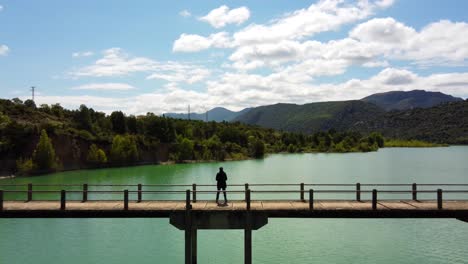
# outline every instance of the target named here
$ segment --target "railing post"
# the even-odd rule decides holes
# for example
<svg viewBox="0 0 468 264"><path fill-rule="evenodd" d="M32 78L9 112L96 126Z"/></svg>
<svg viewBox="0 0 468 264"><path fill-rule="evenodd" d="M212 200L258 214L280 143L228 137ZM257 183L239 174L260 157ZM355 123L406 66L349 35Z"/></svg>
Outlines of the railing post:
<svg viewBox="0 0 468 264"><path fill-rule="evenodd" d="M303 202L305 202L304 195L304 183L301 183L300 186L300 200Z"/></svg>
<svg viewBox="0 0 468 264"><path fill-rule="evenodd" d="M28 186L27 199L28 203L30 201L32 201L32 183L29 183Z"/></svg>
<svg viewBox="0 0 468 264"><path fill-rule="evenodd" d="M192 209L191 202L191 194L190 194L191 192L188 188L186 191L186 210Z"/></svg>
<svg viewBox="0 0 468 264"><path fill-rule="evenodd" d="M360 183L356 183L356 200L360 202L361 200L361 185Z"/></svg>
<svg viewBox="0 0 468 264"><path fill-rule="evenodd" d="M245 194L248 195L246 194L248 189L249 189L249 184L247 183L245 183Z"/></svg>
<svg viewBox="0 0 468 264"><path fill-rule="evenodd" d="M3 190L0 190L0 211L4 210L3 209L3 207L4 195Z"/></svg>
<svg viewBox="0 0 468 264"><path fill-rule="evenodd" d="M82 201L82 202L86 202L88 199L88 184L83 184L83 191L82 196L83 194Z"/></svg>
<svg viewBox="0 0 468 264"><path fill-rule="evenodd" d="M417 199L417 185L418 184L414 183L412 185L412 200L416 201Z"/></svg>
<svg viewBox="0 0 468 264"><path fill-rule="evenodd" d="M124 191L124 210L128 210L129 197L129 193L127 189L125 190Z"/></svg>
<svg viewBox="0 0 468 264"><path fill-rule="evenodd" d="M196 183L192 184L192 189L193 195L192 193L193 199L193 203L196 203L197 199L196 194L196 184L194 184Z"/></svg>
<svg viewBox="0 0 468 264"><path fill-rule="evenodd" d="M61 199L60 208L61 210L65 210L66 206L66 192L65 190L61 190Z"/></svg>
<svg viewBox="0 0 468 264"><path fill-rule="evenodd" d="M442 209L443 208L442 203L442 189L438 189L437 192L437 205L438 209Z"/></svg>
<svg viewBox="0 0 468 264"><path fill-rule="evenodd" d="M246 199L246 209L248 212L251 208L251 193L250 189L247 189L245 193Z"/></svg>
<svg viewBox="0 0 468 264"><path fill-rule="evenodd" d="M313 189L310 189L309 192L309 209L312 210L313 210L314 196Z"/></svg>
<svg viewBox="0 0 468 264"><path fill-rule="evenodd" d="M137 200L138 198L138 202L139 204L142 200L142 184L138 184L138 191L137 196L138 196Z"/></svg>
<svg viewBox="0 0 468 264"><path fill-rule="evenodd" d="M372 191L372 209L375 210L377 209L377 191L378 190L374 189Z"/></svg>

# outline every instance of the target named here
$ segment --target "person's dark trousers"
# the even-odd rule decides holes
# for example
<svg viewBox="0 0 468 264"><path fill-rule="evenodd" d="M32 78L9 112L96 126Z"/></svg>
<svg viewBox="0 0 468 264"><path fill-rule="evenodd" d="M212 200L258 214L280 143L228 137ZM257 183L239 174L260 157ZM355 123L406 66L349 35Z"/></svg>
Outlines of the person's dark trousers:
<svg viewBox="0 0 468 264"><path fill-rule="evenodd" d="M225 203L227 203L226 188L227 187L219 186L218 185L217 189L216 202L218 203L220 191L222 189L223 191Z"/></svg>

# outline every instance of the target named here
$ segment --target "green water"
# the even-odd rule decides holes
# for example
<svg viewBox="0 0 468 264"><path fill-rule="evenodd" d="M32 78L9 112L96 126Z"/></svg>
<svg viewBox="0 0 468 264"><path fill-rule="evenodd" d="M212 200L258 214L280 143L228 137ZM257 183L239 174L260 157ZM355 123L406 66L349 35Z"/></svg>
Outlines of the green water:
<svg viewBox="0 0 468 264"><path fill-rule="evenodd" d="M1 180L1 184L17 183L50 184L70 183L119 184L150 184L169 183L173 184L212 183L218 167L223 166L228 173L229 183L356 183L468 183L468 147L451 147L426 149L384 149L374 153L330 154L297 154L273 155L261 160L230 162L124 168L68 172L38 177ZM468 263L468 224L453 219L389 219L383 220L371 219L365 220L343 219L270 219L268 225L253 233L253 253L254 263L456 263ZM169 225L168 219L0 219L0 263L99 263L103 264L126 263L183 263L183 233ZM243 231L228 231L199 231L198 240L199 263L243 263ZM183 199L178 195L165 195L164 199ZM295 194L288 194L279 198L297 198ZM213 199L212 195L204 195L201 199ZM22 199L25 197L17 195L9 198ZM143 197L151 200L162 197ZM113 188L121 191L122 186ZM265 198L258 195L252 198Z"/></svg>

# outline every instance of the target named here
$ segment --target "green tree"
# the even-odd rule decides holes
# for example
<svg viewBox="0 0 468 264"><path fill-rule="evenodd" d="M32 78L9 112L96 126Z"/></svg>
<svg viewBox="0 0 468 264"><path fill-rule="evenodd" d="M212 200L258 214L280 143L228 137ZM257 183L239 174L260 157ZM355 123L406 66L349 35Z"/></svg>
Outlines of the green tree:
<svg viewBox="0 0 468 264"><path fill-rule="evenodd" d="M101 165L107 163L107 157L104 151L96 146L95 144L92 144L89 149L87 157L88 164L89 163L93 165Z"/></svg>
<svg viewBox="0 0 468 264"><path fill-rule="evenodd" d="M33 154L33 158L32 158L34 169L39 171L56 169L57 163L55 151L51 141L48 136L46 130L42 129L39 141Z"/></svg>
<svg viewBox="0 0 468 264"><path fill-rule="evenodd" d="M138 149L134 137L127 135L116 135L113 139L111 149L111 157L112 161L118 164L125 164L134 162L138 160Z"/></svg>
<svg viewBox="0 0 468 264"><path fill-rule="evenodd" d="M249 143L248 142L249 150L249 155L252 157L256 158L260 158L264 156L265 152L265 145L263 141L259 139L252 136L251 135L248 139Z"/></svg>
<svg viewBox="0 0 468 264"><path fill-rule="evenodd" d="M128 132L132 134L137 134L137 120L135 116L134 115L130 115L127 119L127 124Z"/></svg>
<svg viewBox="0 0 468 264"><path fill-rule="evenodd" d="M33 164L32 159L25 159L21 158L16 161L16 165L17 173L20 175L27 175L31 173L33 169Z"/></svg>
<svg viewBox="0 0 468 264"><path fill-rule="evenodd" d="M25 101L24 100L24 105L27 107L34 109L36 109L36 105L34 101L30 99L29 99Z"/></svg>
<svg viewBox="0 0 468 264"><path fill-rule="evenodd" d="M83 104L81 105L80 106L78 113L77 111L76 117L75 117L80 129L84 129L85 130L90 131L92 126L91 116L90 109Z"/></svg>
<svg viewBox="0 0 468 264"><path fill-rule="evenodd" d="M178 141L178 159L181 160L191 160L193 157L194 148L194 144L192 140L187 139L189 138L184 138L179 140Z"/></svg>
<svg viewBox="0 0 468 264"><path fill-rule="evenodd" d="M115 111L111 113L110 117L112 125L112 130L116 133L121 134L125 134L127 130L126 121L123 112L119 111Z"/></svg>
<svg viewBox="0 0 468 264"><path fill-rule="evenodd" d="M384 146L384 139L381 133L375 132L374 132L370 134L368 140L369 140L369 144L372 145L375 143L376 143L379 148L383 148Z"/></svg>

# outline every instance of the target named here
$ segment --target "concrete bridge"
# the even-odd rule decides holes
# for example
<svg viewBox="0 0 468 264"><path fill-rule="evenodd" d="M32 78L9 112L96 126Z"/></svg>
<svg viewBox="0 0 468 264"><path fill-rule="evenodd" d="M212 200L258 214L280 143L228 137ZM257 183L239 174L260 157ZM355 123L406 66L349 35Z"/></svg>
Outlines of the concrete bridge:
<svg viewBox="0 0 468 264"><path fill-rule="evenodd" d="M468 184L302 184L235 184L230 186L233 190L227 191L228 197L241 195L243 199L232 200L225 206L218 206L213 200L197 199L200 195L215 197L214 185L90 185L86 184L74 185L0 185L0 218L133 218L137 217L160 218L168 218L172 225L185 232L185 263L197 263L197 230L210 229L244 229L245 263L252 263L252 230L257 230L268 223L268 218L455 218L468 223ZM88 199L90 195L97 196L113 195L114 200L107 197L96 199ZM172 195L177 199L153 199L162 195ZM465 196L465 199L444 199L443 196ZM340 195L352 196L352 199L332 199ZM287 195L286 199L278 200L279 195ZM50 196L55 196L57 200L50 200ZM266 194L276 198L265 198ZM171 188L178 188L178 190L167 190ZM164 190L154 190L160 187Z"/></svg>

